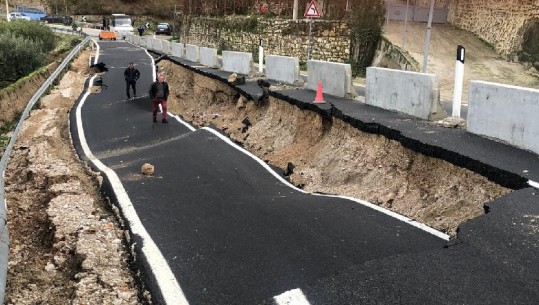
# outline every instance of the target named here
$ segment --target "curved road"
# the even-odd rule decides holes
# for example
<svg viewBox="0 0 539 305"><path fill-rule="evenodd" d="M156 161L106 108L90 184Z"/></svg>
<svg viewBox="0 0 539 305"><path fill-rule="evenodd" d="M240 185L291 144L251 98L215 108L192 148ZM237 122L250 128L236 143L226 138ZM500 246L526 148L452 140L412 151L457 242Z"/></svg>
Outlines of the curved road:
<svg viewBox="0 0 539 305"><path fill-rule="evenodd" d="M539 299L533 281L538 277L522 270L515 260L488 254L484 247L478 248L464 239L449 245L443 234L419 228L390 213L371 208L364 202L306 193L292 187L260 161L233 144L217 132L209 129L195 129L177 119L169 118L170 124L152 123L149 99L146 92L154 76L153 60L145 50L121 41L99 42L100 54L98 61L106 63L109 70L103 76L103 82L108 88L99 93L82 95L71 116L72 133L78 152L97 169L105 173L109 193L118 202L130 231L144 280L151 291L155 304L406 304L469 303L479 297L487 303L510 301L518 303ZM137 85L140 97L133 100L126 100L123 72L129 61L135 62L142 75ZM142 177L139 170L144 163L152 163L156 169L153 177ZM511 298L503 290L514 289ZM483 246L494 241L482 238ZM501 260L509 263L500 268ZM504 226L498 219L495 226Z"/></svg>

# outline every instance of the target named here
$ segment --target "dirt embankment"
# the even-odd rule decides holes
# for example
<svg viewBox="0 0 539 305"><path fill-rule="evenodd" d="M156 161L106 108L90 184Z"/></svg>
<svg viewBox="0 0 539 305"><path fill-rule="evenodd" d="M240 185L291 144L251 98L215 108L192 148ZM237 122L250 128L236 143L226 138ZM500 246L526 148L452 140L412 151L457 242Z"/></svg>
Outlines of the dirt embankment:
<svg viewBox="0 0 539 305"><path fill-rule="evenodd" d="M46 70L40 73L36 73L12 85L7 89L0 92L0 129L4 128L8 124L15 120L23 111L31 98L49 76L56 68L59 64L53 63L46 67Z"/></svg>
<svg viewBox="0 0 539 305"><path fill-rule="evenodd" d="M197 126L213 125L225 131L235 140L262 159L284 170L291 165L294 169L289 178L292 183L308 191L344 195L366 200L412 218L451 235L455 235L458 225L484 213L484 204L511 191L471 171L457 167L445 161L424 156L403 147L398 143L380 136L364 133L337 119L329 122L313 112L302 110L283 101L272 98L264 106L255 106L253 102L234 98L237 94L227 85L200 75L169 62L163 61L159 64L167 73L172 92L169 103L170 112L180 115Z"/></svg>
<svg viewBox="0 0 539 305"><path fill-rule="evenodd" d="M43 97L39 106L24 123L11 155L6 172L5 183L10 241L10 249L5 304L143 304L144 297L128 265L129 258L123 242L124 235L110 206L99 192L98 177L79 160L72 146L68 123L68 115L72 106L83 90L84 82L89 76L88 65L89 50L81 54L51 94ZM25 107L29 99L46 78L37 78L30 81L21 90L21 94L12 96L14 105Z"/></svg>

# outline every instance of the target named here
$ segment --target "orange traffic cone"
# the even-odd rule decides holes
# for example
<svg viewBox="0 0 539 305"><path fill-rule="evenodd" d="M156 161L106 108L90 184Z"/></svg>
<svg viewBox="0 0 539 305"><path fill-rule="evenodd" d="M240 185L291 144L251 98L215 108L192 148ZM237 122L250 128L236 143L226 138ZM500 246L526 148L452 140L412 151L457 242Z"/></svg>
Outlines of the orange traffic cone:
<svg viewBox="0 0 539 305"><path fill-rule="evenodd" d="M314 102L312 103L325 103L324 99L323 98L323 92L322 83L320 80L318 83L317 91Z"/></svg>

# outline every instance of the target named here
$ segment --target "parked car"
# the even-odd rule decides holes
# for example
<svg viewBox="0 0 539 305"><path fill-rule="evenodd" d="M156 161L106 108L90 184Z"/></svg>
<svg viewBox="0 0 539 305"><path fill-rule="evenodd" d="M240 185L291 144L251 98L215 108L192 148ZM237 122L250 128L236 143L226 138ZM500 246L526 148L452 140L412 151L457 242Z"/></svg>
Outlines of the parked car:
<svg viewBox="0 0 539 305"><path fill-rule="evenodd" d="M71 25L73 21L73 19L72 18L68 16L56 15L48 15L43 17L42 18L41 16L40 21L47 23L60 23L66 25Z"/></svg>
<svg viewBox="0 0 539 305"><path fill-rule="evenodd" d="M31 18L30 17L25 15L22 13L16 12L14 12L9 14L10 16L10 20L18 20L16 19L23 20L31 20Z"/></svg>
<svg viewBox="0 0 539 305"><path fill-rule="evenodd" d="M171 26L167 23L161 23L157 24L155 32L156 35L160 34L171 35L172 31L172 30Z"/></svg>

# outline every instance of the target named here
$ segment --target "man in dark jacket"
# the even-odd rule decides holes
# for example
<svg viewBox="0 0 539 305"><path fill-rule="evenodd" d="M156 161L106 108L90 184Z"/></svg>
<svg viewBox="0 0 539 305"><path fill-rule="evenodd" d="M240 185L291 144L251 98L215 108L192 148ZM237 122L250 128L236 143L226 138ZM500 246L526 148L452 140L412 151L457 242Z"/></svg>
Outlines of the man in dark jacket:
<svg viewBox="0 0 539 305"><path fill-rule="evenodd" d="M153 118L153 122L157 122L157 114L158 106L161 105L162 109L162 118L161 123L168 123L167 118L167 101L169 94L169 85L165 80L166 76L164 72L158 73L157 81L153 82L150 89L149 94L152 101L153 106L152 113Z"/></svg>
<svg viewBox="0 0 539 305"><path fill-rule="evenodd" d="M126 90L127 98L130 99L130 87L132 88L134 97L136 97L136 82L140 77L140 72L134 66L133 62L130 62L129 65L124 72L124 78L126 82Z"/></svg>

